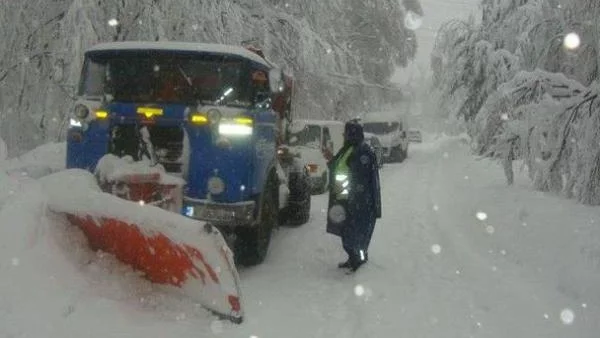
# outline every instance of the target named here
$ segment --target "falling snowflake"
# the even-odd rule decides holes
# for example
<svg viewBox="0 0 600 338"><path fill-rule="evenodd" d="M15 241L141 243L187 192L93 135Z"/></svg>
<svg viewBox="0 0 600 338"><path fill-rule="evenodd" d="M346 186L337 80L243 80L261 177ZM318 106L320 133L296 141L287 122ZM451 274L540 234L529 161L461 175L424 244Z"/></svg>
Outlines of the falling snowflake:
<svg viewBox="0 0 600 338"><path fill-rule="evenodd" d="M140 206L144 206L145 205L145 201L143 200L141 200L138 202Z"/></svg>
<svg viewBox="0 0 600 338"><path fill-rule="evenodd" d="M567 308L565 309L563 309L560 314L561 321L566 325L570 325L573 323L575 316L574 312L571 309Z"/></svg>
<svg viewBox="0 0 600 338"><path fill-rule="evenodd" d="M549 315L547 314L545 314L543 315L545 319L549 319Z"/></svg>
<svg viewBox="0 0 600 338"><path fill-rule="evenodd" d="M585 303L584 302L581 306L584 308L587 308L587 304Z"/></svg>
<svg viewBox="0 0 600 338"><path fill-rule="evenodd" d="M486 228L486 232L490 234L493 234L495 231L494 227L490 225L489 224Z"/></svg>
<svg viewBox="0 0 600 338"><path fill-rule="evenodd" d="M443 153L443 158L447 159L448 157L449 159L449 154L446 152Z"/></svg>
<svg viewBox="0 0 600 338"><path fill-rule="evenodd" d="M469 179L469 176L464 176L464 179L467 180Z"/></svg>
<svg viewBox="0 0 600 338"><path fill-rule="evenodd" d="M412 30L416 30L421 27L422 24L422 20L421 16L411 11L408 11L405 16L404 20L404 24L407 29Z"/></svg>
<svg viewBox="0 0 600 338"><path fill-rule="evenodd" d="M496 266L493 266L492 269L492 271L496 272L498 269Z"/></svg>
<svg viewBox="0 0 600 338"><path fill-rule="evenodd" d="M436 253L436 255L441 253L441 246L437 244L433 244L435 245L432 245L431 250L435 255Z"/></svg>
<svg viewBox="0 0 600 338"><path fill-rule="evenodd" d="M576 49L580 46L581 42L581 40L578 34L574 32L565 35L563 42L563 44L566 49L572 50Z"/></svg>
<svg viewBox="0 0 600 338"><path fill-rule="evenodd" d="M460 270L456 270L456 274L459 275L461 274Z"/></svg>
<svg viewBox="0 0 600 338"><path fill-rule="evenodd" d="M503 255L506 255L507 253L507 251L506 250L502 250L499 252Z"/></svg>
<svg viewBox="0 0 600 338"><path fill-rule="evenodd" d="M501 113L501 119L505 121L506 121L510 118L509 117L507 113L503 113L502 115Z"/></svg>
<svg viewBox="0 0 600 338"><path fill-rule="evenodd" d="M354 287L354 292L356 296L360 297L364 295L365 293L365 288L361 285L359 284Z"/></svg>
<svg viewBox="0 0 600 338"><path fill-rule="evenodd" d="M20 262L19 258L14 257L14 258L11 259L11 262L13 266L19 266Z"/></svg>
<svg viewBox="0 0 600 338"><path fill-rule="evenodd" d="M113 18L109 20L108 23L109 26L114 27L118 25L119 23L117 19Z"/></svg>
<svg viewBox="0 0 600 338"><path fill-rule="evenodd" d="M439 209L438 205L433 205L433 209L434 211L438 211Z"/></svg>
<svg viewBox="0 0 600 338"><path fill-rule="evenodd" d="M486 213L481 211L478 211L476 214L477 219L481 221L485 221L488 217Z"/></svg>

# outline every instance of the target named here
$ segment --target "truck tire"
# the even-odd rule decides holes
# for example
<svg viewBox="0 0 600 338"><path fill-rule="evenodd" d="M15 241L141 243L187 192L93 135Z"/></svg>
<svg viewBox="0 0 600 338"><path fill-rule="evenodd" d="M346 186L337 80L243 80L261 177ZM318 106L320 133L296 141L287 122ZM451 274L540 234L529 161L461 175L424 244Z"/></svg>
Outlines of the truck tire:
<svg viewBox="0 0 600 338"><path fill-rule="evenodd" d="M399 145L391 149L390 159L392 163L399 163L403 162L407 155L405 151L403 150L401 145Z"/></svg>
<svg viewBox="0 0 600 338"><path fill-rule="evenodd" d="M309 175L305 170L300 172L295 172L290 174L289 179L289 188L290 192L287 206L282 211L281 223L296 226L302 225L308 222L310 216L311 198L311 189Z"/></svg>
<svg viewBox="0 0 600 338"><path fill-rule="evenodd" d="M311 194L316 195L320 195L325 193L328 189L328 171L325 171L320 179L320 185L317 187L312 189Z"/></svg>
<svg viewBox="0 0 600 338"><path fill-rule="evenodd" d="M270 242L272 231L277 225L278 217L278 199L277 180L274 172L270 177L260 198L260 205L256 220L251 227L240 227L236 229L236 238L234 244L235 259L236 263L245 266L250 266L262 263L266 257Z"/></svg>

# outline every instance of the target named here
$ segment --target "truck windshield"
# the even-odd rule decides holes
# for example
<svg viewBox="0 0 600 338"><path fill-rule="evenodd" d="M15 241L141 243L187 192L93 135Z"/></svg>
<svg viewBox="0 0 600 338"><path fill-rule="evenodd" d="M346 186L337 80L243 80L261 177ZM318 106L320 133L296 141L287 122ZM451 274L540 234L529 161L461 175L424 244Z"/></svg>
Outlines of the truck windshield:
<svg viewBox="0 0 600 338"><path fill-rule="evenodd" d="M113 101L130 102L160 102L183 103L198 103L250 107L252 89L243 84L248 77L243 76L245 67L244 60L226 55L220 55L193 53L181 53L170 51L143 50L145 51L103 51L87 54L80 90L80 95L88 97L96 97L109 96Z"/></svg>
<svg viewBox="0 0 600 338"><path fill-rule="evenodd" d="M396 122L368 122L370 123L365 123L363 127L365 132L381 135L383 134L387 134L393 132L398 129L400 123Z"/></svg>
<svg viewBox="0 0 600 338"><path fill-rule="evenodd" d="M305 125L303 129L299 131L290 133L290 145L295 146L308 146L316 148L320 147L321 130L321 126L311 125Z"/></svg>

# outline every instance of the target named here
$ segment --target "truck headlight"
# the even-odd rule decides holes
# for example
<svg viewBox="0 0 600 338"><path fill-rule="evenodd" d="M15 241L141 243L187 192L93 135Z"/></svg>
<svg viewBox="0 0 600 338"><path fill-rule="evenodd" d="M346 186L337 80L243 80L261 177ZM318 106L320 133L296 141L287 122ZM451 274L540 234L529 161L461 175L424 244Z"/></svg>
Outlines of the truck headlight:
<svg viewBox="0 0 600 338"><path fill-rule="evenodd" d="M86 119L89 114L89 110L86 106L82 104L77 104L74 109L74 116L81 120Z"/></svg>
<svg viewBox="0 0 600 338"><path fill-rule="evenodd" d="M207 188L210 193L214 195L217 195L222 193L225 189L225 184L224 182L221 178L214 176L210 178L209 177L207 184Z"/></svg>
<svg viewBox="0 0 600 338"><path fill-rule="evenodd" d="M250 136L253 132L253 119L246 117L239 117L231 119L222 119L218 127L218 131L220 135L231 136Z"/></svg>
<svg viewBox="0 0 600 338"><path fill-rule="evenodd" d="M71 118L70 121L70 127L82 127L82 125L81 121L77 119Z"/></svg>

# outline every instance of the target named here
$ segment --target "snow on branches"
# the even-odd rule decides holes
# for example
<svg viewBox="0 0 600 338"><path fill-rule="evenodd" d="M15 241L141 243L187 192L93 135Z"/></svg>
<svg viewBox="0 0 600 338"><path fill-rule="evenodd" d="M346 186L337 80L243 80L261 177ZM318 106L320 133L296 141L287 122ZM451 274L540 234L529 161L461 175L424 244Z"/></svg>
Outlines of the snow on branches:
<svg viewBox="0 0 600 338"><path fill-rule="evenodd" d="M512 179L512 161L521 159L537 189L561 194L587 204L600 205L600 105L598 77L600 66L599 49L600 27L597 18L600 13L600 4L593 0L576 0L566 3L549 0L482 0L482 23L452 22L442 27L432 60L436 88L450 117L463 117L472 139L475 154L501 160L510 184ZM575 33L581 40L581 45L574 48L565 48L564 38Z"/></svg>

